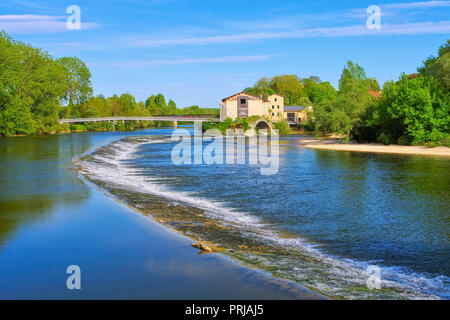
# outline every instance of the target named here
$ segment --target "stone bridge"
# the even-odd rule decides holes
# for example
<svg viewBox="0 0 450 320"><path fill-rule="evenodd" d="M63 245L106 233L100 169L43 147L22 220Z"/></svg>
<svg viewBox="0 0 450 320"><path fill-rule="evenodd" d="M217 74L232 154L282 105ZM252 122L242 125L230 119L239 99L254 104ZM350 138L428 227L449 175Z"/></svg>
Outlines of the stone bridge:
<svg viewBox="0 0 450 320"><path fill-rule="evenodd" d="M271 123L266 120L266 119L261 117L261 118L257 120L252 123L250 123L251 128L255 130L267 130L267 132L271 132L273 131L273 127Z"/></svg>

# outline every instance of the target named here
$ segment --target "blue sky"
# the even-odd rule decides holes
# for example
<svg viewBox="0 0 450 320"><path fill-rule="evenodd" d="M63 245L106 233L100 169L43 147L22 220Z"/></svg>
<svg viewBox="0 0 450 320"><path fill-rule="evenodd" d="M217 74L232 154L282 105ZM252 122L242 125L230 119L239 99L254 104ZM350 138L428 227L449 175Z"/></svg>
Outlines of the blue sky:
<svg viewBox="0 0 450 320"><path fill-rule="evenodd" d="M55 57L77 56L86 62L91 70L95 94L111 95L129 92L141 101L152 94L162 93L182 107L196 104L205 107L218 105L218 100L254 84L258 78L286 73L305 77L316 75L336 86L343 67L347 60L352 60L364 67L368 76L377 78L381 84L388 80L397 79L402 72L413 73L426 57L436 54L437 49L450 37L450 1L403 1L399 0L381 1L306 1L296 0L259 1L229 0L218 1L192 0L86 0L55 1L1 0L0 5L0 29L4 29L16 39L44 49ZM81 30L67 30L66 23L68 16L66 10L72 4L81 8ZM381 29L369 30L366 26L369 5L378 5L381 9Z"/></svg>

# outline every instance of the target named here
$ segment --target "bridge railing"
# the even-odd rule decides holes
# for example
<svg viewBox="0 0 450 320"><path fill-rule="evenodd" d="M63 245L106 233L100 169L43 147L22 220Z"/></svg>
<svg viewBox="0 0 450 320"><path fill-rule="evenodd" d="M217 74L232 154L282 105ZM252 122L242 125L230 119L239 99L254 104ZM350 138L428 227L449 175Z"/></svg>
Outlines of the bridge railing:
<svg viewBox="0 0 450 320"><path fill-rule="evenodd" d="M209 119L214 118L214 115L212 114L203 114L199 115L176 115L158 116L152 116L155 117L171 117L191 119L192 118Z"/></svg>
<svg viewBox="0 0 450 320"><path fill-rule="evenodd" d="M113 121L209 121L207 120L215 121L219 121L219 119L215 119L211 117L213 115L171 115L167 116L151 116L147 117L137 116L108 117L85 118L67 119L60 119L60 123L73 123L90 122Z"/></svg>

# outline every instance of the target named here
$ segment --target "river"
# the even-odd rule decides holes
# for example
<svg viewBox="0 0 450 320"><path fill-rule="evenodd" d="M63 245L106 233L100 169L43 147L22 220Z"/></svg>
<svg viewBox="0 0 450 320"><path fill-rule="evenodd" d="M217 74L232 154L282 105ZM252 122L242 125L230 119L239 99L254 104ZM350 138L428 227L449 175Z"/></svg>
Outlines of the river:
<svg viewBox="0 0 450 320"><path fill-rule="evenodd" d="M91 288L80 290L79 297L135 297L139 298L234 297L234 287L246 288L235 298L313 298L314 294L295 286L293 282L330 297L352 299L449 299L450 253L450 163L447 158L361 153L304 149L298 142L301 136L280 137L279 172L274 175L262 176L258 165L215 165L173 164L170 153L176 143L170 140L171 129L153 129L140 132L114 133L86 133L46 137L2 138L0 161L2 182L0 228L0 297L72 297L73 293L59 285L66 276L64 266L79 263ZM213 244L220 253L198 255L181 234ZM380 267L381 289L367 289L367 266ZM267 274L291 281L281 283ZM155 284L165 281L167 285L154 289ZM159 245L162 236L167 241ZM245 265L264 272L253 271ZM132 209L123 210L123 204Z"/></svg>

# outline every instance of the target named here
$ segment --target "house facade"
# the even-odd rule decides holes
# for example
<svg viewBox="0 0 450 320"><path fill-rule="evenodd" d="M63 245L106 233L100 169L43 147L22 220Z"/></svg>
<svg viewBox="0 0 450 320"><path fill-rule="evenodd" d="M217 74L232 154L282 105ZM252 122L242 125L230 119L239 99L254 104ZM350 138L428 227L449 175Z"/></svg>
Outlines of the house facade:
<svg viewBox="0 0 450 320"><path fill-rule="evenodd" d="M268 97L269 103L269 116L272 120L273 121L280 121L284 119L283 115L284 105L284 97L280 95L276 94L274 94Z"/></svg>
<svg viewBox="0 0 450 320"><path fill-rule="evenodd" d="M308 112L311 112L313 108L312 106L285 106L283 112L283 116L286 121L291 125L295 125L299 123L306 122L308 118Z"/></svg>
<svg viewBox="0 0 450 320"><path fill-rule="evenodd" d="M269 105L270 101L262 98L258 97L242 92L233 95L228 97L221 100L220 107L220 118L223 120L227 118L230 118L234 120L237 118L245 118L253 116L269 116Z"/></svg>
<svg viewBox="0 0 450 320"><path fill-rule="evenodd" d="M307 120L308 111L312 111L312 106L284 106L284 96L276 94L271 95L266 99L258 97L242 92L233 95L221 100L220 105L220 116L221 120L228 118L235 120L237 118L245 118L253 116L267 117L275 122L285 120L294 125Z"/></svg>

